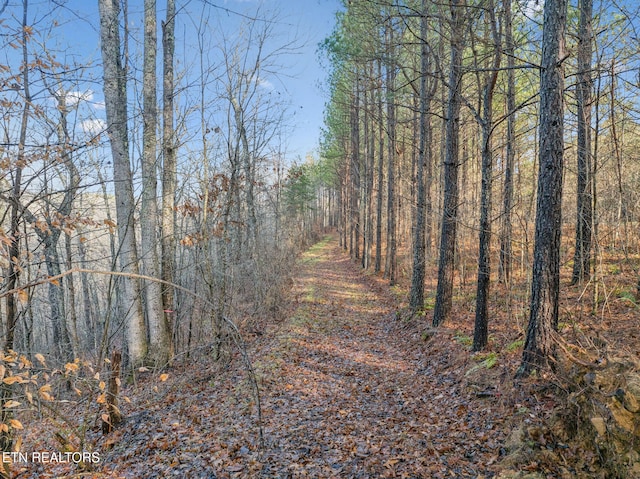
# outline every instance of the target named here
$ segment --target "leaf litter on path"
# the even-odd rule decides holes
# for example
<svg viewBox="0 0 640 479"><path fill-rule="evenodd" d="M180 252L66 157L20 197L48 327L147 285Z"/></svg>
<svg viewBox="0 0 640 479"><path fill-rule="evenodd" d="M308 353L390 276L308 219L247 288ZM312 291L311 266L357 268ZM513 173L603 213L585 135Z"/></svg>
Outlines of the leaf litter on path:
<svg viewBox="0 0 640 479"><path fill-rule="evenodd" d="M107 437L92 436L96 449L101 451L102 462L94 468L93 477L135 478L191 477L195 478L493 478L506 434L503 427L505 407L500 396L479 399L460 379L468 367L468 352L455 350L455 330L444 327L428 344L420 339L420 334L397 320L395 299L372 278L367 276L330 240L317 245L299 261L286 319L265 328L265 333L249 342L249 350L260 386L265 444L261 449L256 421L256 408L240 359L223 366L206 357L177 365L168 377L154 389L141 382L136 389L126 391L132 403L123 405L125 424ZM63 476L72 471L63 464L50 475Z"/></svg>

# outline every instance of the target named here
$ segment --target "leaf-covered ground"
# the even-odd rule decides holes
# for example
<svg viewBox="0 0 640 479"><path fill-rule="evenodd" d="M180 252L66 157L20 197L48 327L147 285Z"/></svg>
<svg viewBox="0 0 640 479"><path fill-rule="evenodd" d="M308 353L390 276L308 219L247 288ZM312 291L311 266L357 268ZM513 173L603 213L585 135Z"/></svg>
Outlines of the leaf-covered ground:
<svg viewBox="0 0 640 479"><path fill-rule="evenodd" d="M547 451L556 461L567 466L580 451L551 440L539 427L549 418L558 401L549 390L513 388L512 375L520 354L518 346L501 345L499 359L496 354L472 355L468 349L469 331L454 324L424 334L425 324L401 317L393 291L376 276L368 276L329 238L310 249L300 258L290 299L280 320L254 333L247 346L260 389L261 419L246 369L237 351L225 366L205 355L176 365L163 383L154 374L125 389L132 403L122 405L126 423L104 438L97 430L89 430L88 441L101 454L101 462L90 471L79 471L72 464L40 464L16 469L19 477L54 477L80 474L84 477L153 478L488 478L497 476L509 447L514 448L512 431L521 423L526 429L530 448ZM558 465L543 464L533 455L517 466L541 473L527 477L560 477ZM42 422L40 449L50 449L55 425Z"/></svg>
<svg viewBox="0 0 640 479"><path fill-rule="evenodd" d="M424 344L396 321L394 300L361 274L357 266L330 241L323 241L303 255L292 293L293 307L281 323L268 329L250 348L261 391L264 449L260 450L255 401L240 361L233 362L231 371L203 370L193 375L186 369L182 380L176 383L158 400L152 397L146 410L128 413L128 423L109 440L115 444L104 460L104 470L116 477L311 477L324 478L342 477L365 478L390 477L490 477L504 437L500 427L503 411L492 397L475 404L469 400L475 395L458 383L458 378L446 372L452 353L433 344L427 352Z"/></svg>

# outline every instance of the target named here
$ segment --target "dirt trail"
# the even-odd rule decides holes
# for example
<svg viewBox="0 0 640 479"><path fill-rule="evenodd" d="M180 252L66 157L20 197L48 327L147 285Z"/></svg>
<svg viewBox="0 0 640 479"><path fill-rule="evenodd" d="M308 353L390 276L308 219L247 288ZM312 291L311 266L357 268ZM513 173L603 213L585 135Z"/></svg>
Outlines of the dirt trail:
<svg viewBox="0 0 640 479"><path fill-rule="evenodd" d="M167 383L141 382L136 392L131 391L132 405L123 404L126 424L113 433L98 440L97 448L104 453L99 472L94 477L127 478L183 477L208 479L379 478L491 478L504 440L503 410L498 396L479 400L461 378L469 367L469 354L456 340L456 331L444 325L430 342L421 341L419 329L394 318L397 306L388 292L389 287L368 276L329 238L311 248L299 261L290 304L279 323L270 325L252 340L249 349L261 393L265 448L260 447L256 424L256 407L241 360L224 365L205 356L174 367Z"/></svg>
<svg viewBox="0 0 640 479"><path fill-rule="evenodd" d="M496 461L499 441L495 440L494 421L480 421L479 412L468 407L455 378L444 374L434 376L437 364L431 364L416 338L409 338L396 323L390 298L377 293L357 265L338 249L335 242L327 239L312 248L303 256L294 291L297 307L293 315L280 330L269 354L260 360L259 368L270 364L270 372L265 378L263 405L268 446L263 473L277 477L348 477L352 478L397 477L491 477L486 464ZM447 362L446 351L437 360L439 366Z"/></svg>

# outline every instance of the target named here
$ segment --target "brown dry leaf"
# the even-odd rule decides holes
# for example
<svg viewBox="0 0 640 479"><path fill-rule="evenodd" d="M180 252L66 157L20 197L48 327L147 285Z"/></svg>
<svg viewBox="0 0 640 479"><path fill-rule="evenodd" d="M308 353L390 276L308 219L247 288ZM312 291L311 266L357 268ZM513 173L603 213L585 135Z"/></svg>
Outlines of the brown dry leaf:
<svg viewBox="0 0 640 479"><path fill-rule="evenodd" d="M52 389L50 384L46 384L39 388L39 395L43 400L48 401L53 401L54 399L52 395L50 394L51 390Z"/></svg>
<svg viewBox="0 0 640 479"><path fill-rule="evenodd" d="M24 427L20 421L16 419L9 419L9 423L12 428L21 430L25 428Z"/></svg>
<svg viewBox="0 0 640 479"><path fill-rule="evenodd" d="M29 298L28 295L27 291L22 289L17 292L19 302L22 304L26 304L27 303Z"/></svg>
<svg viewBox="0 0 640 479"><path fill-rule="evenodd" d="M46 367L46 363L45 358L42 354L38 353L34 356L42 366Z"/></svg>
<svg viewBox="0 0 640 479"><path fill-rule="evenodd" d="M73 363L69 362L65 364L65 373L77 372L79 370L79 366L75 362Z"/></svg>

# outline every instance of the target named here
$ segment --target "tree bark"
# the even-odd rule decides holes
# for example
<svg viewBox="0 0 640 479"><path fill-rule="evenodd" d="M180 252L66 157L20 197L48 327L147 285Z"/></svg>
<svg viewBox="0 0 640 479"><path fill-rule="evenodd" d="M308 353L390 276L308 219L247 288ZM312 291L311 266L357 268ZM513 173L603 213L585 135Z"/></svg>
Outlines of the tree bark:
<svg viewBox="0 0 640 479"><path fill-rule="evenodd" d="M160 269L157 246L158 242L157 165L156 132L158 120L156 83L157 43L156 0L144 0L144 51L143 74L143 140L142 165L142 189L140 221L142 264L144 275L154 278L160 278ZM149 360L158 365L165 365L169 359L169 334L166 326L162 300L162 285L155 281L143 281L144 289L145 307L149 333Z"/></svg>
<svg viewBox="0 0 640 479"><path fill-rule="evenodd" d="M388 139L387 150L388 161L387 168L387 249L385 275L389 280L390 285L394 285L396 281L397 269L397 243L396 220L395 175L396 137L396 124L395 85L396 73L394 37L394 26L390 15L386 28L387 52L386 74L387 112L387 135Z"/></svg>
<svg viewBox="0 0 640 479"><path fill-rule="evenodd" d="M593 203L591 174L592 174L591 133L591 93L593 85L591 71L591 63L593 34L591 24L593 8L593 0L581 0L578 37L577 60L578 66L576 91L577 97L577 211L574 262L572 276L572 284L576 284L589 277L591 270L591 250L593 219Z"/></svg>
<svg viewBox="0 0 640 479"><path fill-rule="evenodd" d="M449 317L452 306L453 283L458 210L459 135L460 125L461 91L463 74L462 70L463 40L464 31L463 26L464 17L460 0L450 0L449 4L451 16L451 37L450 44L451 54L447 104L444 176L443 213L442 219L437 290L433 321L433 326L438 326Z"/></svg>
<svg viewBox="0 0 640 479"><path fill-rule="evenodd" d="M103 62L105 108L107 119L107 132L110 141L114 172L114 190L115 194L120 268L122 272L138 274L138 259L134 226L134 199L129 154L127 116L126 71L122 64L120 48L119 15L119 0L98 0L100 20L101 49ZM144 362L148 348L145 322L140 297L140 284L135 278L122 277L121 284L120 306L122 317L125 322L129 362L133 367Z"/></svg>
<svg viewBox="0 0 640 479"><path fill-rule="evenodd" d="M492 142L493 122L493 98L502 56L500 35L498 31L493 0L489 0L488 6L491 32L495 50L492 71L485 74L485 83L483 89L483 111L481 120L482 140L482 168L479 233L478 271L474 333L473 350L479 351L487 347L488 337L488 309L490 285L491 262L490 253L492 230L491 218L492 206L493 162Z"/></svg>
<svg viewBox="0 0 640 479"><path fill-rule="evenodd" d="M161 276L163 280L169 283L175 283L175 256L176 250L175 227L175 209L177 177L176 137L174 131L174 97L175 93L174 66L175 40L175 19L176 13L175 0L167 0L166 7L166 21L162 24L163 66L163 124L162 147L163 151L162 186L162 201ZM172 335L172 327L175 316L174 291L172 287L165 285L162 292L162 301L166 327L169 334L169 357L173 357L174 351Z"/></svg>
<svg viewBox="0 0 640 479"><path fill-rule="evenodd" d="M431 133L430 116L430 103L433 92L429 91L427 77L429 73L429 50L427 41L428 29L428 21L427 0L422 0L422 11L420 31L421 43L420 55L421 59L420 72L419 141L418 157L416 167L416 208L413 245L413 263L409 305L412 312L416 312L424 307L424 285L426 265L426 239L425 235L426 211L426 199L425 170L431 161L430 154Z"/></svg>
<svg viewBox="0 0 640 479"><path fill-rule="evenodd" d="M506 146L504 173L502 208L502 220L500 238L499 281L508 283L511 277L512 243L512 223L511 216L513 204L513 172L515 160L515 140L516 115L515 80L515 48L513 36L513 28L511 4L511 0L504 0L505 46L505 53L507 61L507 91L506 95L507 119Z"/></svg>
<svg viewBox="0 0 640 479"><path fill-rule="evenodd" d="M563 169L563 97L564 81L563 62L565 53L564 46L564 36L567 12L567 0L546 0L544 7L544 18L540 89L539 165L533 273L530 314L522 363L515 376L524 378L533 371L547 366L554 351L554 342L553 335L558 325L562 181Z"/></svg>
<svg viewBox="0 0 640 479"><path fill-rule="evenodd" d="M378 140L379 150L378 154L377 175L376 215L376 238L375 259L374 272L379 273L382 269L382 211L383 207L384 171L384 140L383 117L383 99L382 92L380 91L377 104L378 128ZM382 78L382 63L379 59L377 62L377 69L378 77Z"/></svg>

